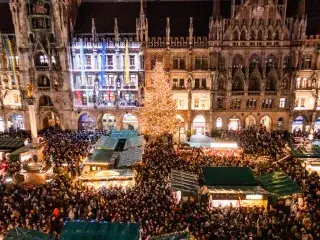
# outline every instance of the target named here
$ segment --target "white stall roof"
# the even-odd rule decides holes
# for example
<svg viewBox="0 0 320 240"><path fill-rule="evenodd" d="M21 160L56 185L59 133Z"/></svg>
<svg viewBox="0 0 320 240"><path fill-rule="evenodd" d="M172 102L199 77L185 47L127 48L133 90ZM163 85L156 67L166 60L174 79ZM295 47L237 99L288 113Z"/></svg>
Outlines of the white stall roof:
<svg viewBox="0 0 320 240"><path fill-rule="evenodd" d="M135 148L124 151L120 153L119 161L118 166L119 167L127 167L132 165L142 160L142 155L143 151L141 147L137 147L139 148Z"/></svg>

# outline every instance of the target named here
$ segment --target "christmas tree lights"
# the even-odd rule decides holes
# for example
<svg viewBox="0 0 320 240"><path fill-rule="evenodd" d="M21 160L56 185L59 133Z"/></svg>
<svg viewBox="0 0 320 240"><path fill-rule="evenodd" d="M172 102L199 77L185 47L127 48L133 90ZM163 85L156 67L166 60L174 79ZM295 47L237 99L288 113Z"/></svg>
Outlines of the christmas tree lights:
<svg viewBox="0 0 320 240"><path fill-rule="evenodd" d="M141 113L141 120L142 129L143 133L148 135L155 136L160 136L165 134L172 133L178 130L178 121L176 117L177 112L176 105L175 101L173 100L171 88L165 73L163 69L163 64L157 61L151 77L152 81L151 85L146 91L144 103L144 107Z"/></svg>

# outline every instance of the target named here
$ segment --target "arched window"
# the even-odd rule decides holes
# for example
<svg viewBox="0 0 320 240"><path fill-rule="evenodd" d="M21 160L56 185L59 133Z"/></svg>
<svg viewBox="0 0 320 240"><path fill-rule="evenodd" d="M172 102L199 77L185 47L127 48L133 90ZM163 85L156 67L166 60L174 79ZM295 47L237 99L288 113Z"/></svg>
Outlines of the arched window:
<svg viewBox="0 0 320 240"><path fill-rule="evenodd" d="M242 41L248 40L245 38L247 38L246 35L246 31L244 30L242 30L240 38Z"/></svg>
<svg viewBox="0 0 320 240"><path fill-rule="evenodd" d="M267 40L273 40L273 38L271 30L268 30L267 35Z"/></svg>
<svg viewBox="0 0 320 240"><path fill-rule="evenodd" d="M254 30L251 30L250 33L250 41L254 41L256 38Z"/></svg>
<svg viewBox="0 0 320 240"><path fill-rule="evenodd" d="M46 95L44 95L40 97L39 102L39 106L53 106L53 103L50 97Z"/></svg>
<svg viewBox="0 0 320 240"><path fill-rule="evenodd" d="M222 121L221 117L220 119L219 117L216 122L216 128L222 128L222 123L223 125Z"/></svg>
<svg viewBox="0 0 320 240"><path fill-rule="evenodd" d="M56 59L53 55L51 58L51 62L54 67L56 64Z"/></svg>
<svg viewBox="0 0 320 240"><path fill-rule="evenodd" d="M219 78L218 83L218 90L224 90L224 80L221 76L221 78Z"/></svg>
<svg viewBox="0 0 320 240"><path fill-rule="evenodd" d="M267 79L266 86L265 90L268 91L276 91L276 81L275 77L271 76L270 75Z"/></svg>
<svg viewBox="0 0 320 240"><path fill-rule="evenodd" d="M50 87L50 81L48 77L44 75L42 75L38 77L38 81L37 84L38 82L38 87Z"/></svg>
<svg viewBox="0 0 320 240"><path fill-rule="evenodd" d="M260 79L257 77L255 76L251 78L249 82L249 89L247 90L252 91L260 91Z"/></svg>
<svg viewBox="0 0 320 240"><path fill-rule="evenodd" d="M263 39L263 34L262 30L259 30L258 33L257 41L258 39L258 41L262 41Z"/></svg>
<svg viewBox="0 0 320 240"><path fill-rule="evenodd" d="M288 78L285 77L282 82L282 89L288 89L289 87L289 82Z"/></svg>
<svg viewBox="0 0 320 240"><path fill-rule="evenodd" d="M269 71L272 67L276 67L276 61L275 56L271 54L271 55L268 56L266 62L267 71Z"/></svg>
<svg viewBox="0 0 320 240"><path fill-rule="evenodd" d="M243 83L242 85L243 79L240 77L238 76L234 78L232 84L232 90L235 91L243 91Z"/></svg>
<svg viewBox="0 0 320 240"><path fill-rule="evenodd" d="M219 63L218 61L219 67L219 69L225 69L225 60L221 55L219 58Z"/></svg>
<svg viewBox="0 0 320 240"><path fill-rule="evenodd" d="M275 35L275 39L273 40L279 41L280 39L280 34L279 30L276 30Z"/></svg>
<svg viewBox="0 0 320 240"><path fill-rule="evenodd" d="M243 67L243 63L242 58L240 55L236 55L233 59L233 68L236 69L241 68Z"/></svg>
<svg viewBox="0 0 320 240"><path fill-rule="evenodd" d="M48 66L48 58L45 54L41 53L39 53L35 58L35 66Z"/></svg>
<svg viewBox="0 0 320 240"><path fill-rule="evenodd" d="M260 65L260 61L259 57L255 54L251 56L250 61L250 70L252 71L255 67L259 67Z"/></svg>
<svg viewBox="0 0 320 240"><path fill-rule="evenodd" d="M233 33L233 39L234 41L238 41L239 39L239 34L237 30L236 29Z"/></svg>
<svg viewBox="0 0 320 240"><path fill-rule="evenodd" d="M285 56L283 62L283 68L287 70L290 69L291 65L290 56Z"/></svg>

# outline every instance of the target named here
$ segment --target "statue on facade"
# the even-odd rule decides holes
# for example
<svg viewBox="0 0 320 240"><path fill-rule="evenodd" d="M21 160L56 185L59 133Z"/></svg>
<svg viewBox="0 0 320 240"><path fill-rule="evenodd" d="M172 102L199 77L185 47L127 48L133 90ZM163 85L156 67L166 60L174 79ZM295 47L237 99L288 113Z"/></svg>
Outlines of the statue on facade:
<svg viewBox="0 0 320 240"><path fill-rule="evenodd" d="M27 89L26 87L27 91L27 94L28 98L33 98L34 85L29 83L28 85L27 83Z"/></svg>

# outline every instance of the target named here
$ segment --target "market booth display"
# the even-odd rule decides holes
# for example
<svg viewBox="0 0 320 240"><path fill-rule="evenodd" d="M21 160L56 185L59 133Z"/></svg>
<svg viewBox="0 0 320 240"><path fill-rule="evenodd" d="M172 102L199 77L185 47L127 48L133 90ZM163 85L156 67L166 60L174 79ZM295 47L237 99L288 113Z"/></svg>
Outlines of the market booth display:
<svg viewBox="0 0 320 240"><path fill-rule="evenodd" d="M174 196L177 202L184 201L191 201L198 200L199 198L200 191L198 175L182 171L174 170L172 170L170 176L170 185L172 189L173 193Z"/></svg>
<svg viewBox="0 0 320 240"><path fill-rule="evenodd" d="M237 207L243 206L244 207L262 206L267 207L269 193L259 185L253 174L251 169L248 167L203 167L202 169L201 178L203 185L201 189L202 194L207 194L209 197L209 206L211 207L230 206L232 203L232 206Z"/></svg>
<svg viewBox="0 0 320 240"><path fill-rule="evenodd" d="M142 136L137 136L137 131L131 131L125 130L123 131L112 131L110 136L103 136L99 138L95 145L91 150L89 154L85 159L83 163L83 169L79 180L83 181L86 185L98 188L103 186L108 187L113 185L125 187L134 185L134 177L135 173L133 169L133 165L141 161L143 152L142 143Z"/></svg>
<svg viewBox="0 0 320 240"><path fill-rule="evenodd" d="M258 177L258 179L262 186L269 192L270 192L272 201L272 205L277 206L283 206L290 207L292 202L292 197L297 194L301 194L302 192L301 188L287 175L283 172L282 171L278 171L272 173L264 174Z"/></svg>
<svg viewBox="0 0 320 240"><path fill-rule="evenodd" d="M76 221L74 222L68 222L66 223L62 232L60 236L60 240L104 240L137 240L141 239L140 232L140 225L137 223L129 223L107 222L86 222Z"/></svg>
<svg viewBox="0 0 320 240"><path fill-rule="evenodd" d="M52 240L55 238L51 235L50 235L40 232L33 230L29 230L21 228L15 228L11 230L10 230L3 240Z"/></svg>

